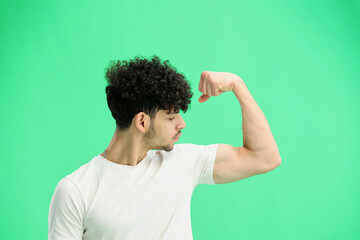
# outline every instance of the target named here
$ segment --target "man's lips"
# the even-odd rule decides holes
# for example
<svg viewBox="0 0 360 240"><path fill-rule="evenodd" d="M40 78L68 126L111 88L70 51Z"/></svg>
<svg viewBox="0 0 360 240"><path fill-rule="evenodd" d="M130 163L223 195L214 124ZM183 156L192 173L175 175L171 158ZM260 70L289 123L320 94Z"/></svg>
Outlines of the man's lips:
<svg viewBox="0 0 360 240"><path fill-rule="evenodd" d="M177 137L174 138L177 139L181 136L181 132Z"/></svg>

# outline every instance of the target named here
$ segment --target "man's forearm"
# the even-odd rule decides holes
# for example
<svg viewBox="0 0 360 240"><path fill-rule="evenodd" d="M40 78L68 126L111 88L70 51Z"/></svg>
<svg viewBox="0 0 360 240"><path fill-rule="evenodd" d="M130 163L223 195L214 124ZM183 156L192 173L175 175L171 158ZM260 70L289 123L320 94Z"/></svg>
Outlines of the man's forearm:
<svg viewBox="0 0 360 240"><path fill-rule="evenodd" d="M250 93L245 84L243 80L239 78L234 80L234 86L233 91L241 106L242 116L243 145L243 146L258 155L259 159L273 163L280 164L281 160L278 148L274 138L271 132L270 127L265 116L260 108Z"/></svg>

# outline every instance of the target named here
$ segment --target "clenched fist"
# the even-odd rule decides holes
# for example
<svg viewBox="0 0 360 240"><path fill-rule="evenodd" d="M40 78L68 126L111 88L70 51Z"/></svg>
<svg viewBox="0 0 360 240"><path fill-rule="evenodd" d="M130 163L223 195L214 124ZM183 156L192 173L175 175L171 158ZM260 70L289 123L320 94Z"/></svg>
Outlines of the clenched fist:
<svg viewBox="0 0 360 240"><path fill-rule="evenodd" d="M203 95L198 99L200 103L202 103L206 101L212 96L216 96L220 95L224 92L231 91L233 90L235 81L243 81L240 77L235 74L226 72L220 72L202 71L199 86L199 91L203 93Z"/></svg>

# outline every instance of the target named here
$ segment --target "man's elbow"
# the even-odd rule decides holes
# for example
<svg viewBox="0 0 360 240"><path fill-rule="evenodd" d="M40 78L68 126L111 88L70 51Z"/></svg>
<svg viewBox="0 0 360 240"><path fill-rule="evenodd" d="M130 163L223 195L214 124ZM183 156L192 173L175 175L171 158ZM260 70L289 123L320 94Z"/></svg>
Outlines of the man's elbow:
<svg viewBox="0 0 360 240"><path fill-rule="evenodd" d="M281 165L281 161L282 161L280 156L278 156L274 158L273 159L269 165L270 165L269 170L270 171L271 171L280 166Z"/></svg>
<svg viewBox="0 0 360 240"><path fill-rule="evenodd" d="M267 156L266 161L267 169L266 167L265 173L269 172L280 166L281 162L281 158L279 154L275 155L272 155L272 157Z"/></svg>

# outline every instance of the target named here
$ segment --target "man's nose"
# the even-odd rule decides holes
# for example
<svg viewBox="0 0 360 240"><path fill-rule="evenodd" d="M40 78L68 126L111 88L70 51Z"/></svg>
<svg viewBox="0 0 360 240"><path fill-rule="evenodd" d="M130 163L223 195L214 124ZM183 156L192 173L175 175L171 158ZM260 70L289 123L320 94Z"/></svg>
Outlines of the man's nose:
<svg viewBox="0 0 360 240"><path fill-rule="evenodd" d="M186 127L186 126L185 122L181 116L180 117L180 122L178 127L180 128L178 129L182 129Z"/></svg>

